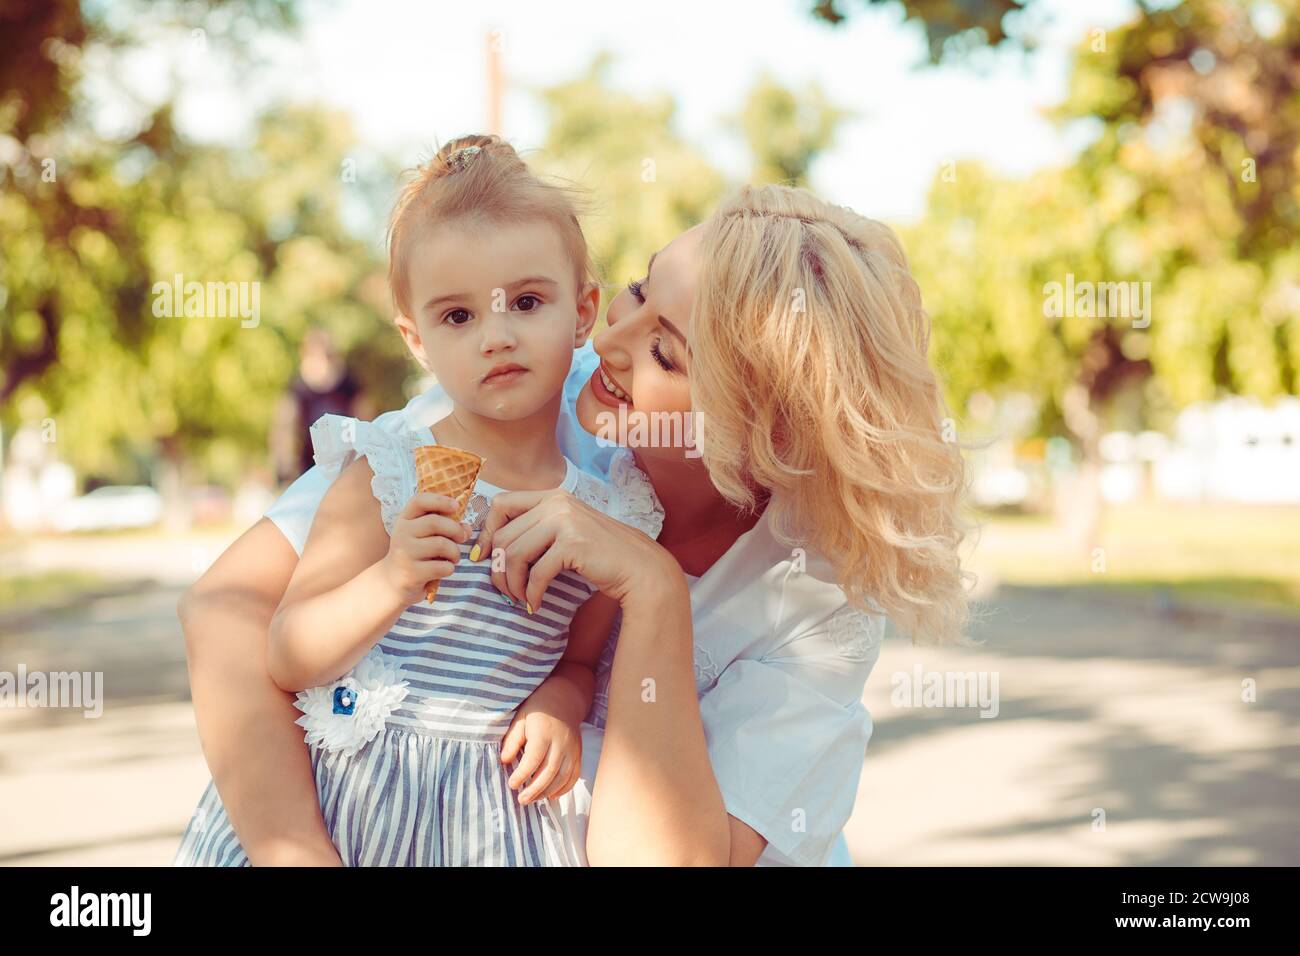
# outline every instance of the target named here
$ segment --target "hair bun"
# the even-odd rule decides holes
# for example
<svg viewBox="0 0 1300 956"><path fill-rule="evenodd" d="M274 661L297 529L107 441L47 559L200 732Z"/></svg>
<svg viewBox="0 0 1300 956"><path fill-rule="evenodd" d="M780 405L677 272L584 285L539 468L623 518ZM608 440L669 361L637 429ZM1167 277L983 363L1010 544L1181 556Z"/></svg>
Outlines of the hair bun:
<svg viewBox="0 0 1300 956"><path fill-rule="evenodd" d="M438 177L466 170L477 160L488 156L509 166L522 165L522 161L512 146L497 135L474 134L462 136L449 141L440 148L430 164L429 172Z"/></svg>

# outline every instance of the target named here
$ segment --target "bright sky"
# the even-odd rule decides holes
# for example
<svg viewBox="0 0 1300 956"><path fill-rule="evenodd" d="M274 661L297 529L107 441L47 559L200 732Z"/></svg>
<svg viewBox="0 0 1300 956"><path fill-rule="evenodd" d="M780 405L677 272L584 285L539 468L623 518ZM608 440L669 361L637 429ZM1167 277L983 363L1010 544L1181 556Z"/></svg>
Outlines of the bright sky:
<svg viewBox="0 0 1300 956"><path fill-rule="evenodd" d="M436 141L483 128L486 122L484 49L487 32L499 29L506 81L504 133L520 149L540 145L545 118L528 88L559 83L579 74L599 50L615 55L611 78L616 87L644 96L666 91L677 100L679 130L731 176L742 180L748 171L745 144L718 121L738 109L747 90L764 69L794 89L816 80L834 103L857 113L842 125L838 141L812 168L813 185L824 197L875 217L896 220L918 216L934 172L946 161L977 158L1014 175L1068 160L1086 138L1086 130L1062 131L1039 113L1065 96L1070 51L1093 30L1117 27L1132 16L1132 0L1039 0L1034 4L1041 49L1027 57L1012 51L984 56L980 64L925 68L921 28L903 25L899 10L846 2L855 15L834 29L808 15L811 0L753 0L744 4L665 0L652 5L571 0L561 3L512 0L428 4L343 0L305 0L301 36L268 41L269 67L253 76L216 78L199 53L183 60L178 73L184 84L179 121L185 130L202 138L229 139L241 134L259 107L280 94L325 101L349 111L365 144L411 164ZM140 64L140 80L157 75L157 64Z"/></svg>

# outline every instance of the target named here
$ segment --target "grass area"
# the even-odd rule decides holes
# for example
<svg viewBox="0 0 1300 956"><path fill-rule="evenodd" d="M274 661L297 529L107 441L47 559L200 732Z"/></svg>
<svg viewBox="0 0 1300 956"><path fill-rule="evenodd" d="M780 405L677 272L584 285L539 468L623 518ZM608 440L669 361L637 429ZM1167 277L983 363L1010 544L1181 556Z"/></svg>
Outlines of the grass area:
<svg viewBox="0 0 1300 956"><path fill-rule="evenodd" d="M971 556L972 569L1011 584L1053 584L1141 591L1164 590L1186 600L1242 604L1300 612L1300 507L1232 505L1187 505L1147 503L1107 506L1098 545L1104 550L1104 570L1095 571L1093 555L1071 548L1062 529L1049 517L1014 515L983 515L981 536Z"/></svg>
<svg viewBox="0 0 1300 956"><path fill-rule="evenodd" d="M105 584L105 579L100 576L84 572L60 570L31 575L0 576L0 612L8 612L49 602L63 602L73 600L78 594L101 587Z"/></svg>

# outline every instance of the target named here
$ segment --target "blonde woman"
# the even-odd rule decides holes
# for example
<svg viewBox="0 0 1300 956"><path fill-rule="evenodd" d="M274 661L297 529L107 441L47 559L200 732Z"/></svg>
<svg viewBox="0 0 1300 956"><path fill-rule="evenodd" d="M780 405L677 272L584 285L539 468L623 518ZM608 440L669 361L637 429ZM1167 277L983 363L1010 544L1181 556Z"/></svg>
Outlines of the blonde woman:
<svg viewBox="0 0 1300 956"><path fill-rule="evenodd" d="M889 228L795 188L744 187L711 217L652 256L645 276L613 300L606 329L575 355L557 431L563 453L597 474L613 452L596 439L614 415L631 424L659 413L696 414L703 423L701 448L637 445L633 449L665 511L657 542L560 491L498 493L471 556L496 561L493 582L513 600L534 602L556 574L570 569L619 604L620 616L600 667L553 683L552 708L578 707L594 683L596 701L583 726L583 779L559 804L590 864L819 865L828 861L851 812L872 723L860 697L879 652L885 616L916 641L964 642L966 580L958 559L963 464L956 446L943 440L944 409L938 382L926 359L928 324L901 246ZM293 723L295 710L265 672L266 632L322 493L323 480L309 472L186 593L181 605L196 713L206 757L238 839L254 864L340 863L320 814L305 745ZM443 402L436 389L380 421L387 428L419 427Z"/></svg>

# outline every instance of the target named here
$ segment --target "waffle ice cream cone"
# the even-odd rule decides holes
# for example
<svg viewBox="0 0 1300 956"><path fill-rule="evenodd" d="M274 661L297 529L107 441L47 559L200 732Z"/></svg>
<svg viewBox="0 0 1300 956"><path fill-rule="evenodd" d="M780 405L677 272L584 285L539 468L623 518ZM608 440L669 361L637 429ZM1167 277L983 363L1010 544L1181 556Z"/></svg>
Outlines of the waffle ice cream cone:
<svg viewBox="0 0 1300 956"><path fill-rule="evenodd" d="M429 445L416 448L414 452L418 491L423 492L434 492L454 498L459 504L453 516L458 521L463 517L467 504L475 486L484 459L471 452L443 445ZM428 583L426 590L426 600L433 603L440 581L435 580Z"/></svg>

